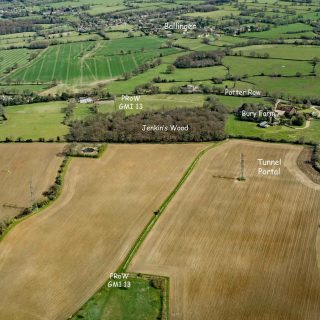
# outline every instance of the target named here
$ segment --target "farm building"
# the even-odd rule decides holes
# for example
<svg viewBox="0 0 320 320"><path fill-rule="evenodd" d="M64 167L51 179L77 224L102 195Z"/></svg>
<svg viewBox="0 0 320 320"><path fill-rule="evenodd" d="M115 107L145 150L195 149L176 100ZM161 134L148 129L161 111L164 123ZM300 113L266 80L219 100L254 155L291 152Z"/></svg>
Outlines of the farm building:
<svg viewBox="0 0 320 320"><path fill-rule="evenodd" d="M92 98L88 97L80 97L79 99L79 103L83 104L87 104L95 102L94 101Z"/></svg>

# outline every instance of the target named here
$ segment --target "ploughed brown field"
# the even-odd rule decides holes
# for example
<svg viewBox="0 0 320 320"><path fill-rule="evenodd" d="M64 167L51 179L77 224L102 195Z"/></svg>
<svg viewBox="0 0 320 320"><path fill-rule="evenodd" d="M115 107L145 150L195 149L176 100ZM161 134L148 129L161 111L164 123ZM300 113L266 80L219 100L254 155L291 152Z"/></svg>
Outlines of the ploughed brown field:
<svg viewBox="0 0 320 320"><path fill-rule="evenodd" d="M320 270L317 264L317 250L316 241L320 215L320 186L313 183L300 171L295 162L302 147L239 141L231 141L209 151L201 160L161 217L135 256L129 269L130 271L170 276L170 309L171 319L198 320L320 320ZM276 160L282 158L281 176L257 176L258 158ZM239 176L241 152L245 157L246 182L239 182L233 178ZM318 236L318 251L320 243Z"/></svg>
<svg viewBox="0 0 320 320"><path fill-rule="evenodd" d="M58 156L64 146L63 144L41 144L43 143L21 144L16 143L14 144L0 144L0 221L5 219L12 218L23 210L23 208L28 207L32 204L31 198L30 181L34 195L34 199L37 200L42 197L42 193L48 189L54 182L60 164L63 158Z"/></svg>
<svg viewBox="0 0 320 320"><path fill-rule="evenodd" d="M204 144L180 144L178 145L110 145L101 159L93 159L77 158L72 160L65 177L64 189L58 200L40 214L30 217L12 229L0 244L0 290L1 294L0 305L0 320L10 320L65 319L77 310L107 280L110 272L114 272L122 262L140 233L164 200L176 185L186 169L199 152L208 145Z"/></svg>

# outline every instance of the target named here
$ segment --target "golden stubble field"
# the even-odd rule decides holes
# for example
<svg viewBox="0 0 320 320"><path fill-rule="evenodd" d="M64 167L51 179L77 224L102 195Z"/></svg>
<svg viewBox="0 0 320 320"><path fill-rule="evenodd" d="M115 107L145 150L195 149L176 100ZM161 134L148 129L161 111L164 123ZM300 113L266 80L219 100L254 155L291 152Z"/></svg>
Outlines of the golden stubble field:
<svg viewBox="0 0 320 320"><path fill-rule="evenodd" d="M101 159L87 159L81 158L73 159L68 169L62 194L57 201L41 213L31 217L15 227L0 243L0 290L1 294L0 305L0 320L10 320L65 319L78 309L107 279L110 272L114 272L123 260L136 239L152 216L177 183L198 152L207 146L206 144L178 145L110 145Z"/></svg>
<svg viewBox="0 0 320 320"><path fill-rule="evenodd" d="M209 151L200 161L198 165L168 207L135 256L129 269L129 271L170 276L170 312L172 320L299 320L320 320L320 269L317 263L316 240L320 215L320 186L309 181L299 170L296 164L296 159L302 149L296 146L235 141L231 141ZM270 159L282 159L281 176L257 176L257 158ZM228 179L239 175L240 152L245 154L245 162L247 181L243 182ZM320 248L320 241L318 236L318 251Z"/></svg>
<svg viewBox="0 0 320 320"><path fill-rule="evenodd" d="M16 143L14 144L0 144L0 220L13 217L21 211L25 207L29 207L32 203L31 199L30 184L31 182L35 200L41 198L43 192L47 190L49 186L53 184L59 167L64 157L57 156L65 146L62 144L54 144L32 143L28 144Z"/></svg>

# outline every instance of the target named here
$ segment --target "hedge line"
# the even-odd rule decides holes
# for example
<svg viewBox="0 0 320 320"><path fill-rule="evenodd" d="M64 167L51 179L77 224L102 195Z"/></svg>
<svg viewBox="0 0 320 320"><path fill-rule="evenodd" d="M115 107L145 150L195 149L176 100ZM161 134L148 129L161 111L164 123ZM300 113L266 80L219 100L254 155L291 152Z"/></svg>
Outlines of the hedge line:
<svg viewBox="0 0 320 320"><path fill-rule="evenodd" d="M57 199L61 192L63 185L64 177L67 170L67 167L70 161L70 158L66 156L59 167L57 176L56 176L54 184L50 188L42 194L47 198L36 202L29 207L22 210L22 212L17 215L13 218L2 222L0 222L0 241L9 230L17 224L25 219L26 217L36 213L45 208L50 204Z"/></svg>

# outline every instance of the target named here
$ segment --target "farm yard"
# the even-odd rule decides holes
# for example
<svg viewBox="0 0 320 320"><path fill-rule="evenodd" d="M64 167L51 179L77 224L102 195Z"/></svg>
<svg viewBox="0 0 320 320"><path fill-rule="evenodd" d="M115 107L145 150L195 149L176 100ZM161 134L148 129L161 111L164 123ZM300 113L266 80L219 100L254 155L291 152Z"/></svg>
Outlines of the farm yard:
<svg viewBox="0 0 320 320"><path fill-rule="evenodd" d="M58 168L63 158L57 155L63 150L63 144L0 144L0 178L1 182L0 187L0 222L12 218L20 212L23 208L31 206L34 201L38 201L42 197L42 193L48 189L52 185L57 174ZM33 195L30 194L32 190Z"/></svg>
<svg viewBox="0 0 320 320"><path fill-rule="evenodd" d="M114 272L120 264L138 236L168 194L175 186L198 152L205 148L206 144L178 145L110 145L101 159L73 159L66 174L62 195L48 208L41 213L33 216L17 225L0 243L1 256L0 261L1 275L0 290L4 293L0 302L0 319L10 319L33 320L37 318L63 319L68 317L78 309L107 280L110 272Z"/></svg>
<svg viewBox="0 0 320 320"><path fill-rule="evenodd" d="M248 142L231 141L213 149L204 156L151 232L134 258L129 271L161 275L170 277L170 319L227 319L236 317L238 319L318 319L320 296L319 269L317 265L316 238L318 229L320 201L320 186L309 182L303 174L297 177L292 173L299 171L295 161L302 149L300 147ZM262 176L257 174L258 158L267 159L282 159L281 176ZM239 162L240 152L245 155L245 182L240 182L235 179L239 176Z"/></svg>

